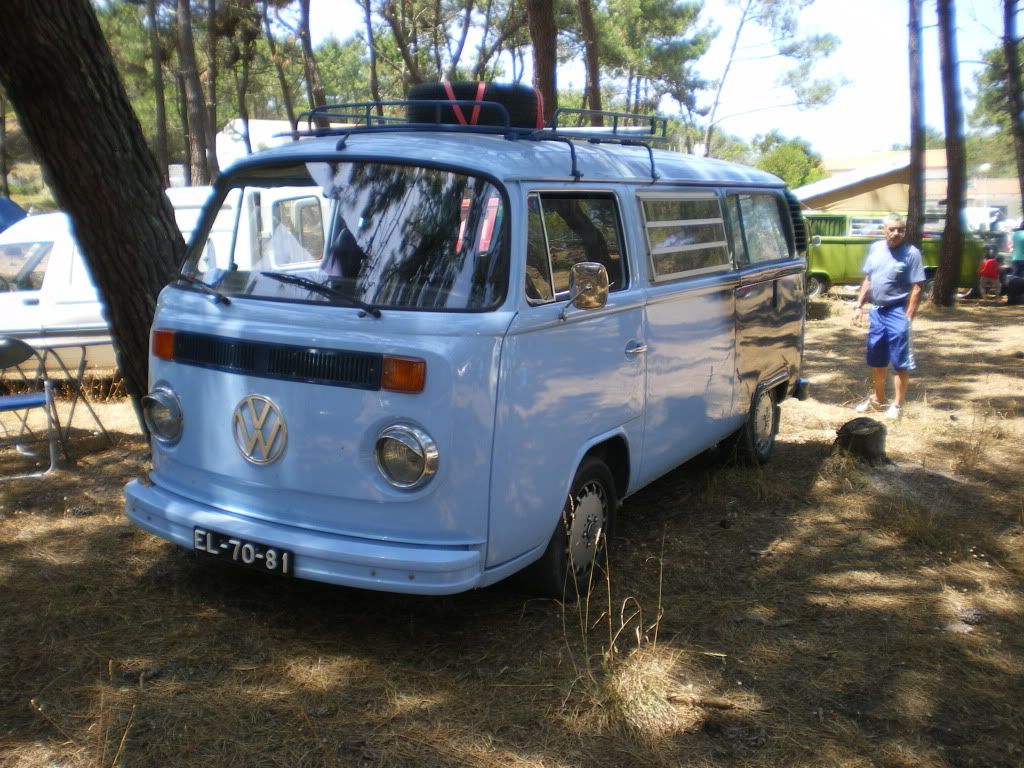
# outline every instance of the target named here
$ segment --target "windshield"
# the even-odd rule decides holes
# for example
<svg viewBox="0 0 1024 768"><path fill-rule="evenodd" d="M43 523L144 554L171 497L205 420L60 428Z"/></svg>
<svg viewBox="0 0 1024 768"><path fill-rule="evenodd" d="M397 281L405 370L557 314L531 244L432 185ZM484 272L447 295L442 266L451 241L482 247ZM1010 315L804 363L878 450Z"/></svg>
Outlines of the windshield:
<svg viewBox="0 0 1024 768"><path fill-rule="evenodd" d="M0 291L16 291L37 290L41 288L53 242L43 241L0 245Z"/></svg>
<svg viewBox="0 0 1024 768"><path fill-rule="evenodd" d="M353 301L379 308L480 311L494 308L504 299L507 282L505 204L497 188L485 179L437 169L376 163L310 163L283 167L252 169L226 196L207 236L194 244L183 272L230 296L344 305Z"/></svg>

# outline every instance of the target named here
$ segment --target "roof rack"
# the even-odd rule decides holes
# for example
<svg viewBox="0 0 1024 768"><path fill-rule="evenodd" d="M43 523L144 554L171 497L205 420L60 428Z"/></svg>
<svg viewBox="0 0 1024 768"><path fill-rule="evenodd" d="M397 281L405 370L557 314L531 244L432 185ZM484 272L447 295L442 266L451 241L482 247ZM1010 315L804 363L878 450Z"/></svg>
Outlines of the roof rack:
<svg viewBox="0 0 1024 768"><path fill-rule="evenodd" d="M552 116L550 124L543 128L513 126L506 106L496 101L456 100L425 100L417 99L373 102L355 102L321 106L298 115L290 134L293 139L332 136L338 136L337 150L344 149L350 136L354 134L388 132L445 132L501 135L508 140L556 141L567 144L570 152L571 174L577 182L583 175L579 170L574 140L584 140L593 144L608 143L646 148L649 156L652 180L658 179L653 151L649 141L667 141L667 118L629 113L559 107ZM501 124L467 125L442 121L443 110L454 108L491 112L491 120ZM407 111L410 106L434 108L434 120L430 122L410 122L406 114L395 114L398 110ZM558 126L559 119L573 115L579 120L599 116L611 126ZM305 130L298 127L303 120L306 124ZM387 110L393 114L380 114Z"/></svg>
<svg viewBox="0 0 1024 768"><path fill-rule="evenodd" d="M459 126L467 129L490 128L512 128L508 109L500 102L467 100L425 100L417 99L374 102L355 102L321 106L298 115L292 129L301 135L328 135L333 132L355 128L377 128L394 125L414 126L425 125L433 127L447 124L442 121L442 109L455 107L473 109L494 113L492 118L500 121L500 125L494 126L471 125ZM405 115L383 115L383 109L395 110L400 109L407 110L411 107L434 107L434 121L424 123L411 123ZM305 131L300 132L297 125L305 119L307 126ZM330 123L345 121L347 125L330 127ZM520 128L525 131L536 130Z"/></svg>
<svg viewBox="0 0 1024 768"><path fill-rule="evenodd" d="M549 128L562 135L573 136L589 140L595 138L628 138L632 140L667 140L667 118L629 113L558 107L552 116ZM559 127L559 118L565 116L575 116L580 119L598 116L612 125L590 126L583 125Z"/></svg>

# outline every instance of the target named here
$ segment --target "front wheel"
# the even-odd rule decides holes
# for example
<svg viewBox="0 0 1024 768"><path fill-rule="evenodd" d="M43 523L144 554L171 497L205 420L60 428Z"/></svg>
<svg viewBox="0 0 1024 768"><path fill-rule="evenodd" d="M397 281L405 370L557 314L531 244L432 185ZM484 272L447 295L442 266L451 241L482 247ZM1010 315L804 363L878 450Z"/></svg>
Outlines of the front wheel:
<svg viewBox="0 0 1024 768"><path fill-rule="evenodd" d="M571 600L588 594L596 574L604 565L608 537L613 525L618 502L613 477L604 462L594 457L587 457L576 472L571 489L547 547L541 558L522 572L521 581L529 591L546 596Z"/></svg>
<svg viewBox="0 0 1024 768"><path fill-rule="evenodd" d="M740 457L748 464L759 465L767 463L770 459L773 452L780 421L780 410L772 390L761 388L755 393L745 425L740 432L738 449Z"/></svg>
<svg viewBox="0 0 1024 768"><path fill-rule="evenodd" d="M829 287L828 281L822 276L813 274L809 274L806 281L807 289L807 297L811 299L827 294Z"/></svg>

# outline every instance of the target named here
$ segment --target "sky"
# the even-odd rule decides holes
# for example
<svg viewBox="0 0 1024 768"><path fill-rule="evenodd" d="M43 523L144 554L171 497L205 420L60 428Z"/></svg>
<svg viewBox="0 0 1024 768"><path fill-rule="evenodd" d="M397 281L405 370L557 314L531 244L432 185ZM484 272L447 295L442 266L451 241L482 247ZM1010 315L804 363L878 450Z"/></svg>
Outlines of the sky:
<svg viewBox="0 0 1024 768"><path fill-rule="evenodd" d="M827 157L868 153L909 143L909 69L907 49L907 0L817 0L800 15L799 34L833 33L841 39L839 49L817 69L822 76L842 75L848 81L829 106L811 111L779 106L792 102L792 96L775 84L785 67L781 60L762 58L767 35L748 23L739 42L738 58L729 74L717 113L721 129L747 140L776 128L786 137L799 137L809 141L814 150ZM961 85L965 100L965 114L970 108L975 74L980 68L981 53L1000 44L1002 25L1001 0L957 0L957 40ZM726 0L705 0L700 22L720 30L707 55L698 62L697 71L703 77L714 81L721 77L739 18L738 9ZM943 121L939 60L934 2L924 2L923 66L925 89L925 122L942 131ZM361 12L353 0L312 0L311 25L315 41L334 35L342 40L352 36L361 22ZM584 81L582 65L563 67L559 72L559 86L581 89ZM700 105L710 106L711 94L707 94Z"/></svg>

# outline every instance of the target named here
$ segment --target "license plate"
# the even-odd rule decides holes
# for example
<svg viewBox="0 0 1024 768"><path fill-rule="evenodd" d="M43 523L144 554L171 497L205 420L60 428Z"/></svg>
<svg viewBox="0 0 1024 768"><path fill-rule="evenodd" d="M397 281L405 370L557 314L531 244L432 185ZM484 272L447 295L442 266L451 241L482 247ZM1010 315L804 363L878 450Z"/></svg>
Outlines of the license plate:
<svg viewBox="0 0 1024 768"><path fill-rule="evenodd" d="M233 563L266 572L289 576L293 575L294 559L293 553L287 550L241 539L205 529L194 528L193 547L195 551L225 559Z"/></svg>

